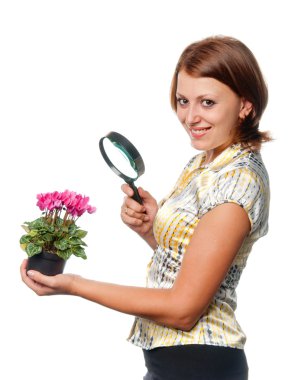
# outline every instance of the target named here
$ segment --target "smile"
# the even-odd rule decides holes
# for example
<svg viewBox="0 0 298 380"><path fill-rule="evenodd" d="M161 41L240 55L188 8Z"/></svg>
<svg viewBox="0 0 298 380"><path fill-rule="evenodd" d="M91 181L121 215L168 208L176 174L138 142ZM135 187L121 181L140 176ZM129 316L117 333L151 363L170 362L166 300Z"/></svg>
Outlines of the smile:
<svg viewBox="0 0 298 380"><path fill-rule="evenodd" d="M212 127L208 127L204 128L200 128L198 129L191 128L189 129L190 131L191 136L195 138L201 137L205 135L211 128Z"/></svg>

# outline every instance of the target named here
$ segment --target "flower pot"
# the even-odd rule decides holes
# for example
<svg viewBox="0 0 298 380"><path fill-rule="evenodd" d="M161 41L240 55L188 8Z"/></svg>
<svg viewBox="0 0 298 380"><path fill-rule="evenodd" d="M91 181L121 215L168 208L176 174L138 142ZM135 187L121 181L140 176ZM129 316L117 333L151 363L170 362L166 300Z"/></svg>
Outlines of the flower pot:
<svg viewBox="0 0 298 380"><path fill-rule="evenodd" d="M42 252L29 258L28 260L27 271L32 269L40 272L43 274L51 276L63 273L66 261L58 256L54 254L43 251Z"/></svg>

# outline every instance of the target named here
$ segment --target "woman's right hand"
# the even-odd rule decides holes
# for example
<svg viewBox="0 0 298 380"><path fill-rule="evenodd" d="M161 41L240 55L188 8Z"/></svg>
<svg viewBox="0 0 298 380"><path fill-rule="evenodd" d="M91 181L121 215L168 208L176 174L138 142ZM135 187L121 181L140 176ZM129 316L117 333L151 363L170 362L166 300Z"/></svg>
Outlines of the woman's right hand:
<svg viewBox="0 0 298 380"><path fill-rule="evenodd" d="M154 238L153 231L153 222L158 210L158 206L156 201L149 192L145 191L143 188L139 187L138 190L140 197L142 198L143 204L140 204L132 198L134 192L128 184L123 184L121 187L122 191L126 194L121 209L121 219L127 226L140 235L143 239L147 241L150 246L156 246L156 242Z"/></svg>

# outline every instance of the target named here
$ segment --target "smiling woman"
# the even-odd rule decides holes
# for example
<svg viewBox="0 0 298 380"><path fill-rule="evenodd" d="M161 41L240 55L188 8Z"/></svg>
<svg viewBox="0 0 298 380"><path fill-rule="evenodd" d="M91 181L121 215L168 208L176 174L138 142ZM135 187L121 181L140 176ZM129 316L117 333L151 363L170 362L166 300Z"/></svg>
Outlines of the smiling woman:
<svg viewBox="0 0 298 380"><path fill-rule="evenodd" d="M243 146L247 146L253 149L259 149L262 142L270 141L269 133L259 131L259 123L268 101L268 93L266 84L257 61L250 49L239 40L229 37L210 37L189 45L183 52L179 60L172 80L171 93L171 104L180 119L180 107L193 105L193 99L187 99L187 93L180 94L182 82L187 87L185 91L192 89L191 95L201 101L202 108L208 108L218 103L227 102L229 97L241 106L236 112L238 116L237 120L232 121L234 129L232 142L241 142Z"/></svg>
<svg viewBox="0 0 298 380"><path fill-rule="evenodd" d="M248 376L248 367L244 350L246 337L235 316L237 302L236 289L254 243L268 232L269 200L270 196L268 175L260 153L261 143L270 139L268 134L259 131L259 122L267 102L267 90L256 60L248 48L236 39L225 37L212 37L191 45L185 50L179 60L174 74L171 97L172 105L188 134L194 148L203 151L190 159L170 193L158 203L150 193L141 188L137 188L143 204L133 199L134 191L126 184L121 187L126 196L121 207L121 220L149 244L153 251L152 258L148 265L147 288L111 284L87 279L75 275L65 274L49 277L35 271L26 271L26 260L21 267L21 274L24 282L39 295L66 294L78 296L123 313L136 316L129 338L130 342L143 349L147 369L146 380L204 380L246 380Z"/></svg>
<svg viewBox="0 0 298 380"><path fill-rule="evenodd" d="M184 70L178 73L177 86L177 116L184 127L191 137L192 146L196 149L201 150L205 150L207 154L205 163L213 161L223 150L234 142L238 127L239 120L244 120L252 110L252 104L248 101L235 94L228 86L213 78L203 77L195 78L187 74Z"/></svg>

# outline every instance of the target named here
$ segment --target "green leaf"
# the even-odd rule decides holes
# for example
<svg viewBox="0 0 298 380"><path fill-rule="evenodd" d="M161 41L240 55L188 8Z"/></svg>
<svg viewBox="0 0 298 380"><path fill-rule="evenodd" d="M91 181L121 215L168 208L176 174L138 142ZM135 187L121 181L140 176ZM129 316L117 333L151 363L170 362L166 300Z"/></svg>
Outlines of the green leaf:
<svg viewBox="0 0 298 380"><path fill-rule="evenodd" d="M36 236L38 233L38 231L34 229L32 229L31 231L30 229L29 235L32 237Z"/></svg>
<svg viewBox="0 0 298 380"><path fill-rule="evenodd" d="M69 230L68 226L62 226L61 229L62 232L67 233L69 232Z"/></svg>
<svg viewBox="0 0 298 380"><path fill-rule="evenodd" d="M28 226L24 224L25 225L20 226L28 233L30 232L30 230Z"/></svg>
<svg viewBox="0 0 298 380"><path fill-rule="evenodd" d="M33 243L29 243L26 248L26 251L29 257L31 257L41 252L42 251L42 247L34 244Z"/></svg>
<svg viewBox="0 0 298 380"><path fill-rule="evenodd" d="M72 237L69 239L69 243L74 246L81 245L86 246L86 245L83 240L77 237Z"/></svg>
<svg viewBox="0 0 298 380"><path fill-rule="evenodd" d="M43 218L39 218L29 223L29 228L32 229L37 229L37 230L41 228L45 228L48 224L45 218L41 217Z"/></svg>
<svg viewBox="0 0 298 380"><path fill-rule="evenodd" d="M63 251L69 248L69 243L66 239L62 239L54 242L54 246L60 251L60 250Z"/></svg>
<svg viewBox="0 0 298 380"><path fill-rule="evenodd" d="M49 233L53 233L55 231L55 227L53 225L49 225L47 228L47 230Z"/></svg>
<svg viewBox="0 0 298 380"><path fill-rule="evenodd" d="M29 235L25 235L21 236L20 240L20 244L26 244L30 242L31 240Z"/></svg>
<svg viewBox="0 0 298 380"><path fill-rule="evenodd" d="M68 230L68 231L70 235L74 235L75 234L77 230L77 226L73 223L69 225Z"/></svg>
<svg viewBox="0 0 298 380"><path fill-rule="evenodd" d="M87 259L87 256L86 256L84 248L80 247L73 247L73 249L72 250L74 255L78 257L80 257L84 259Z"/></svg>
<svg viewBox="0 0 298 380"><path fill-rule="evenodd" d="M33 244L41 246L41 247L45 245L46 242L41 238L37 237L38 238L34 239L31 241Z"/></svg>
<svg viewBox="0 0 298 380"><path fill-rule="evenodd" d="M87 259L87 257L83 248L78 246L77 246L64 250L58 250L56 253L57 255L65 260L68 260L71 255L73 254L78 257L80 257L84 259Z"/></svg>
<svg viewBox="0 0 298 380"><path fill-rule="evenodd" d="M86 231L79 229L78 229L75 234L76 237L83 238L87 235L87 231Z"/></svg>
<svg viewBox="0 0 298 380"><path fill-rule="evenodd" d="M26 251L27 244L20 244L21 249L25 251Z"/></svg>
<svg viewBox="0 0 298 380"><path fill-rule="evenodd" d="M55 223L57 226L61 227L63 224L63 219L59 217L57 217Z"/></svg>
<svg viewBox="0 0 298 380"><path fill-rule="evenodd" d="M57 253L57 257L58 256L65 260L68 260L72 253L71 250L67 249L68 250L57 250L56 255Z"/></svg>
<svg viewBox="0 0 298 380"><path fill-rule="evenodd" d="M45 233L42 237L42 239L46 242L52 242L54 238L54 236L50 233Z"/></svg>

